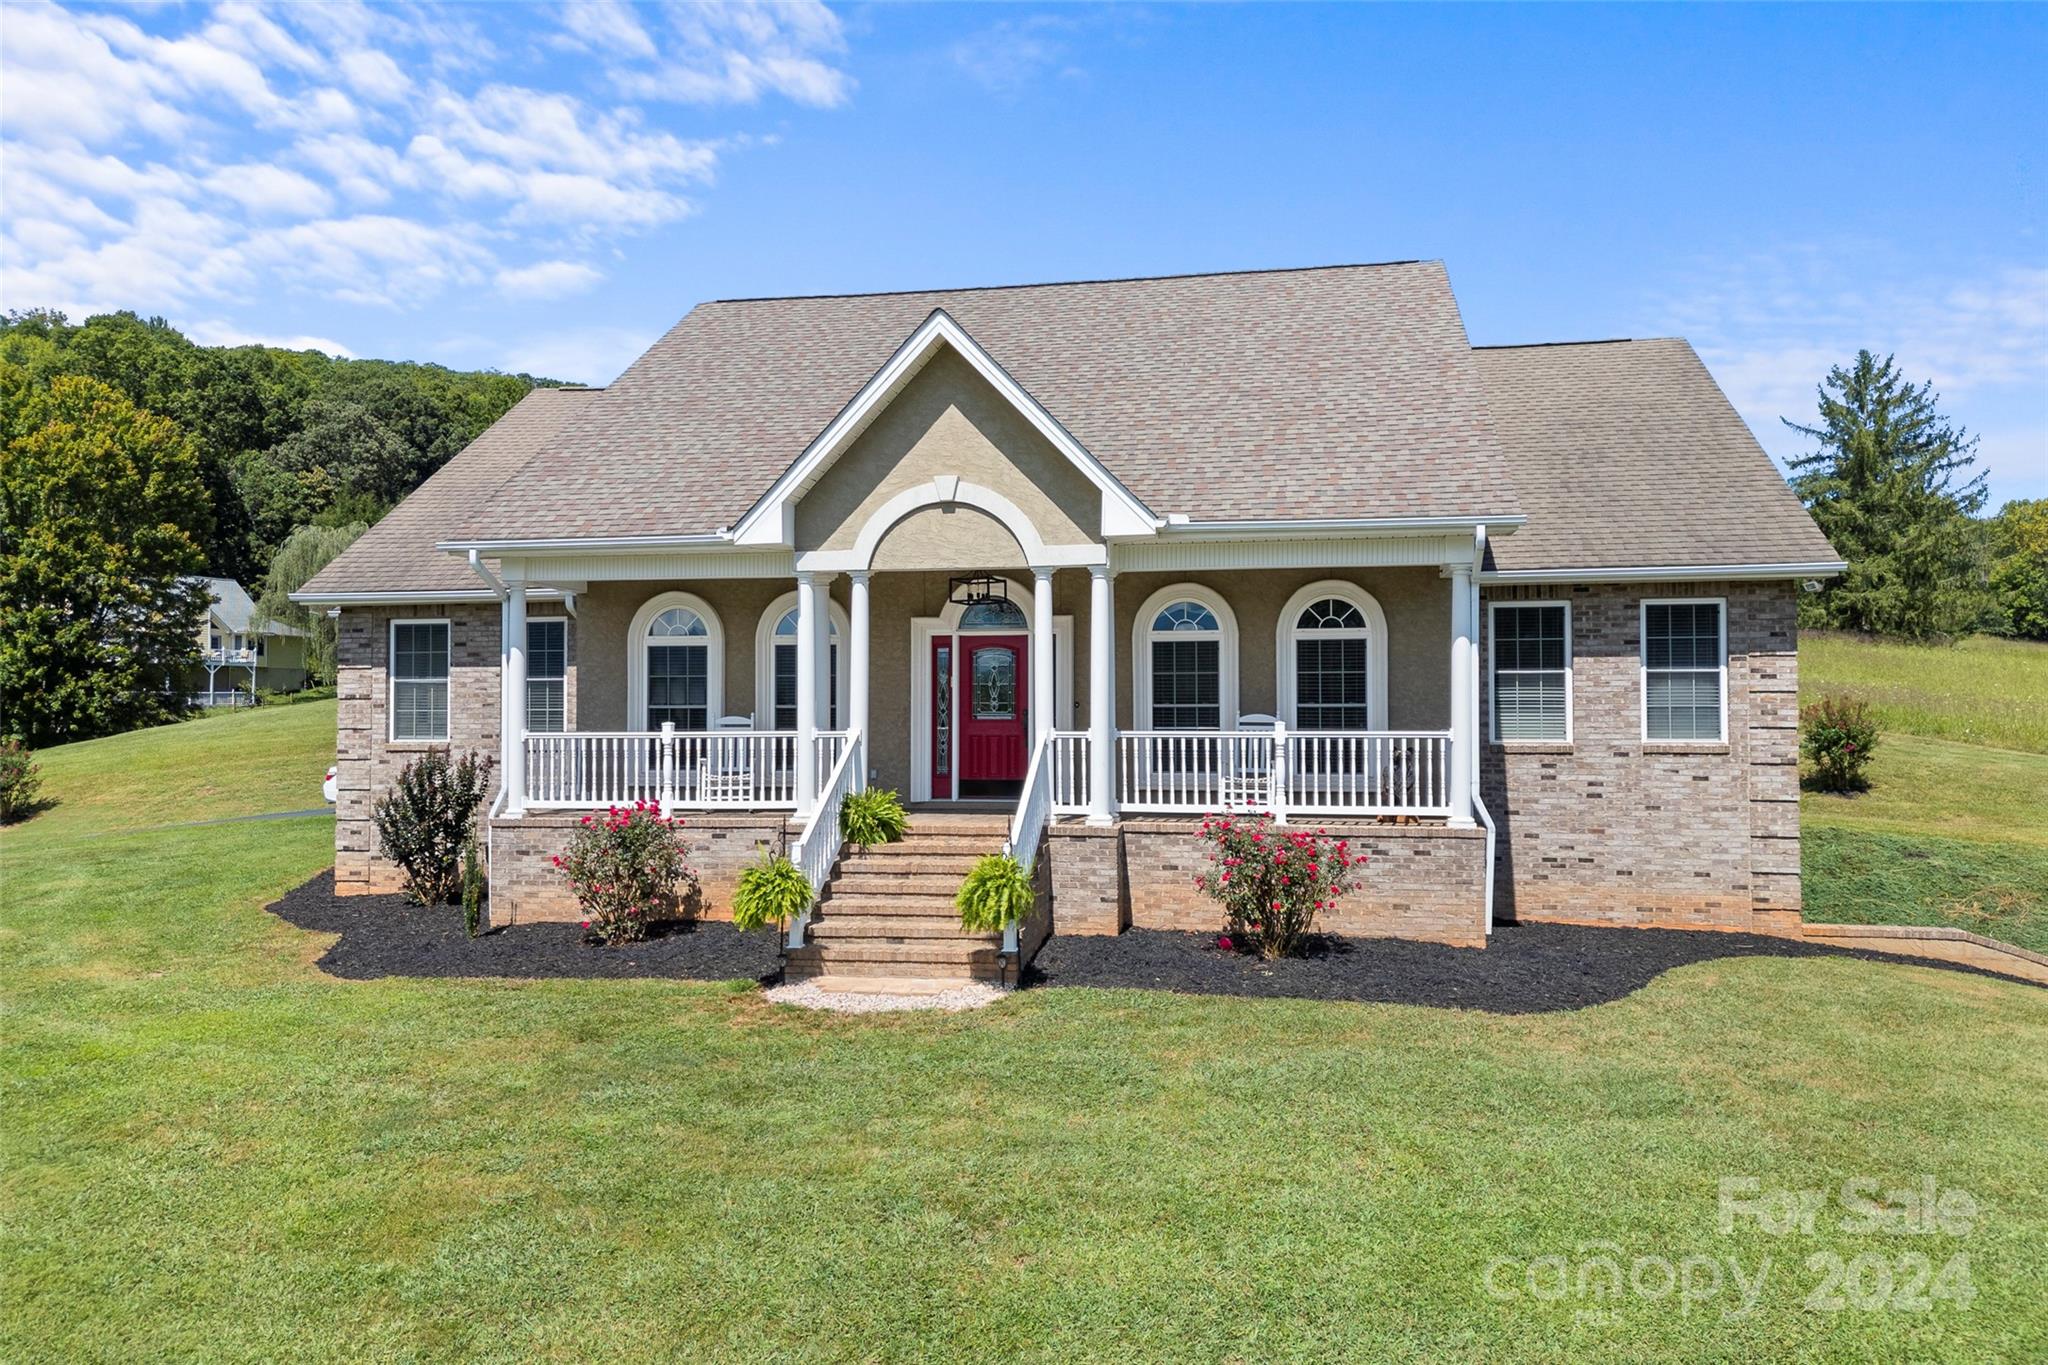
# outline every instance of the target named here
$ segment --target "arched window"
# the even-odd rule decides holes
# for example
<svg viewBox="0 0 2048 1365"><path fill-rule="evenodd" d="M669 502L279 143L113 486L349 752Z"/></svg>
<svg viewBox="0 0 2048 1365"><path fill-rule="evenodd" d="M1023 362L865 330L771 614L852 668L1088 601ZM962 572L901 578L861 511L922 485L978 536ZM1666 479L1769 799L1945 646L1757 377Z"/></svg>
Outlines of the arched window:
<svg viewBox="0 0 2048 1365"><path fill-rule="evenodd" d="M1218 730L1236 723L1237 676L1236 627L1234 617L1220 596L1196 585L1176 585L1154 594L1140 609L1135 627L1134 658L1137 664L1134 692L1134 719L1139 730Z"/></svg>
<svg viewBox="0 0 2048 1365"><path fill-rule="evenodd" d="M789 593L772 602L762 616L756 642L756 727L779 731L797 730L797 640L798 614L796 593ZM849 627L844 612L835 601L828 606L829 637L827 662L828 684L826 692L828 717L824 729L841 730L847 704L847 677L842 662L840 645Z"/></svg>
<svg viewBox="0 0 2048 1365"><path fill-rule="evenodd" d="M1290 725L1303 730L1363 730L1386 727L1385 618L1374 598L1355 585L1339 581L1310 584L1292 597L1281 614L1278 647L1280 715Z"/></svg>
<svg viewBox="0 0 2048 1365"><path fill-rule="evenodd" d="M991 629L1012 629L1020 631L1028 629L1026 617L1021 608L1007 599L991 599L967 606L961 614L957 629L966 630Z"/></svg>
<svg viewBox="0 0 2048 1365"><path fill-rule="evenodd" d="M629 714L635 727L655 731L668 721L681 731L709 731L718 718L722 707L723 641L718 619L706 603L690 594L668 593L651 600L636 613L629 636Z"/></svg>

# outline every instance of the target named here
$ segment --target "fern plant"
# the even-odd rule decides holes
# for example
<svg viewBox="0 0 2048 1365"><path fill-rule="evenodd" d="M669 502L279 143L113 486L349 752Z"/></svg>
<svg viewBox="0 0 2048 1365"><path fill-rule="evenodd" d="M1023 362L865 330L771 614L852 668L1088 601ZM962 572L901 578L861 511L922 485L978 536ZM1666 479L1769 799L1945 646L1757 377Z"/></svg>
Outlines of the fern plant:
<svg viewBox="0 0 2048 1365"><path fill-rule="evenodd" d="M956 896L962 928L969 932L1000 932L1022 919L1031 909L1035 896L1029 869L1011 855L991 854L981 858L964 880Z"/></svg>
<svg viewBox="0 0 2048 1365"><path fill-rule="evenodd" d="M840 832L845 841L859 846L864 852L873 845L898 842L903 838L907 825L907 815L898 793L893 790L870 788L848 794L842 801L840 816Z"/></svg>
<svg viewBox="0 0 2048 1365"><path fill-rule="evenodd" d="M743 932L796 919L810 907L814 891L804 873L786 855L770 854L762 862L746 868L738 878L733 897L733 925Z"/></svg>

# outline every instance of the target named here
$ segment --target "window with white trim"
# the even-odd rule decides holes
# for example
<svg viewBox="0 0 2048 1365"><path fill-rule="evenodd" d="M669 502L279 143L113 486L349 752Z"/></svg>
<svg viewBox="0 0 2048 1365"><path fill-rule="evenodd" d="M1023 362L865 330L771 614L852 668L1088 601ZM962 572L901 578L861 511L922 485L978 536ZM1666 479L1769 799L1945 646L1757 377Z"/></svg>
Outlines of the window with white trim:
<svg viewBox="0 0 2048 1365"><path fill-rule="evenodd" d="M527 665L527 730L533 733L562 733L566 727L566 620L562 618L534 618L527 621L526 661Z"/></svg>
<svg viewBox="0 0 2048 1365"><path fill-rule="evenodd" d="M1569 608L1565 602L1491 603L1493 737L1496 742L1536 740L1564 741L1570 738L1570 653Z"/></svg>
<svg viewBox="0 0 2048 1365"><path fill-rule="evenodd" d="M396 741L444 741L448 739L450 624L444 620L428 621L393 621L390 640L391 736Z"/></svg>
<svg viewBox="0 0 2048 1365"><path fill-rule="evenodd" d="M773 699L772 729L779 731L797 730L797 635L799 611L793 606L781 616L774 629L772 649ZM839 730L839 628L828 612L828 730Z"/></svg>
<svg viewBox="0 0 2048 1365"><path fill-rule="evenodd" d="M1642 605L1644 735L1647 740L1718 741L1724 740L1725 648L1724 604L1718 600L1650 601Z"/></svg>
<svg viewBox="0 0 2048 1365"><path fill-rule="evenodd" d="M1370 628L1364 613L1353 603L1332 596L1314 601L1299 613L1294 624L1295 724L1304 730L1362 730L1370 728L1369 679Z"/></svg>
<svg viewBox="0 0 2048 1365"><path fill-rule="evenodd" d="M709 655L710 633L703 619L691 608L676 605L661 612L647 626L643 641L646 670L646 719L650 730L672 722L677 730L702 732L709 729Z"/></svg>
<svg viewBox="0 0 2048 1365"><path fill-rule="evenodd" d="M1222 627L1216 615L1203 603L1188 599L1173 602L1155 614L1149 629L1150 714L1146 719L1150 728L1160 730L1220 729L1222 717Z"/></svg>

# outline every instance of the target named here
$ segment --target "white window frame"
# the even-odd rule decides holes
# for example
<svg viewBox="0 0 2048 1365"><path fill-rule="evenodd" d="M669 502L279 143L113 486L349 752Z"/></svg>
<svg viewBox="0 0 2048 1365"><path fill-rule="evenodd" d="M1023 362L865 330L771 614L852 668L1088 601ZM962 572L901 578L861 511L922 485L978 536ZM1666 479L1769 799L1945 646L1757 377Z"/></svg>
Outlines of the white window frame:
<svg viewBox="0 0 2048 1365"><path fill-rule="evenodd" d="M1202 585L1185 582L1165 586L1147 598L1134 619L1132 640L1134 729L1152 731L1152 625L1158 615L1177 601L1190 600L1206 608L1217 619L1219 686L1218 729L1225 732L1237 726L1239 691L1239 650L1237 622L1234 613L1220 594ZM1159 638L1189 638L1185 632L1175 632Z"/></svg>
<svg viewBox="0 0 2048 1365"><path fill-rule="evenodd" d="M453 731L452 678L454 665L453 652L452 621L446 617L429 618L393 618L387 625L386 686L387 736L392 744L444 745L449 743ZM448 671L441 680L447 697L444 712L447 722L443 732L439 737L398 736L396 732L398 709L396 705L396 687L400 679L396 672L396 631L402 626L417 626L440 625L447 642ZM421 680L408 678L408 682Z"/></svg>
<svg viewBox="0 0 2048 1365"><path fill-rule="evenodd" d="M1725 746L1728 742L1728 611L1726 597L1697 597L1693 598L1644 598L1639 603L1639 733L1644 744L1708 747ZM1715 605L1718 609L1719 737L1674 739L1650 737L1648 730L1648 645L1647 613L1652 606L1677 606ZM1667 672L1704 672L1699 669L1662 669Z"/></svg>
<svg viewBox="0 0 2048 1365"><path fill-rule="evenodd" d="M1350 581L1330 579L1308 584L1292 595L1282 609L1276 625L1275 680L1277 717L1292 729L1298 726L1298 677L1295 643L1302 633L1297 626L1300 615L1318 601L1331 597L1357 608L1366 619L1368 695L1367 700L1369 730L1391 730L1388 714L1388 633L1385 613L1373 594Z"/></svg>
<svg viewBox="0 0 2048 1365"><path fill-rule="evenodd" d="M781 619L798 605L798 593L792 591L779 597L764 610L757 624L755 647L755 728L765 730L772 729L775 715L774 678L774 650L779 638L793 643L795 637L776 637L774 631ZM843 724L849 713L849 658L846 649L850 636L849 620L845 611L827 596L832 635L829 640L842 648L835 691L837 713Z"/></svg>
<svg viewBox="0 0 2048 1365"><path fill-rule="evenodd" d="M563 616L528 616L527 623L528 638L526 642L528 695L526 699L525 722L527 733L562 733L570 730L569 695L567 684L570 646L568 617ZM562 688L563 702L563 731L557 732L532 730L532 691L534 682L559 682ZM532 632L535 625L559 625L563 635L562 673L558 675L537 675L533 670Z"/></svg>
<svg viewBox="0 0 2048 1365"><path fill-rule="evenodd" d="M723 684L725 647L721 620L706 600L688 592L675 591L659 594L645 602L633 616L627 637L628 697L628 721L633 729L643 732L651 730L648 720L647 632L656 618L669 609L682 607L694 612L705 625L707 727L715 728L724 714Z"/></svg>
<svg viewBox="0 0 2048 1365"><path fill-rule="evenodd" d="M1575 658L1571 602L1564 599L1530 599L1488 602L1487 626L1488 640L1487 697L1491 743L1513 745L1572 744L1575 739L1575 721L1574 712ZM1563 642L1564 704L1565 732L1562 739L1519 739L1502 741L1498 724L1498 643L1497 614L1504 609L1549 608L1562 608L1564 613ZM1543 672L1550 670L1516 670Z"/></svg>

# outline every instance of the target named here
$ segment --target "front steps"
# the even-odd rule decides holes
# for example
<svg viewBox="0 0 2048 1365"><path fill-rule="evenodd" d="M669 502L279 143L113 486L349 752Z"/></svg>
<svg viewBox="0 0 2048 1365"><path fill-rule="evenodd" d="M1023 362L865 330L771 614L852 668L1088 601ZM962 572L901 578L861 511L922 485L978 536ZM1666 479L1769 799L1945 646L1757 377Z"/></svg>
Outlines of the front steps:
<svg viewBox="0 0 2048 1365"><path fill-rule="evenodd" d="M906 979L954 984L968 979L1015 984L1018 967L1001 956L1001 934L970 934L961 930L954 898L963 879L981 856L1000 851L1008 832L1007 815L916 812L911 815L904 840L868 850L845 849L814 913L805 947L785 951L785 979L793 981L830 976L841 990L849 978L871 979L877 992L902 993L889 987Z"/></svg>

